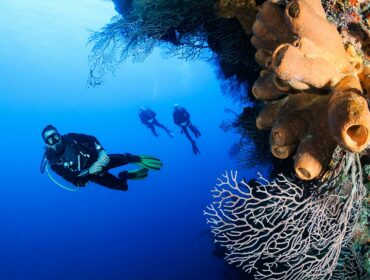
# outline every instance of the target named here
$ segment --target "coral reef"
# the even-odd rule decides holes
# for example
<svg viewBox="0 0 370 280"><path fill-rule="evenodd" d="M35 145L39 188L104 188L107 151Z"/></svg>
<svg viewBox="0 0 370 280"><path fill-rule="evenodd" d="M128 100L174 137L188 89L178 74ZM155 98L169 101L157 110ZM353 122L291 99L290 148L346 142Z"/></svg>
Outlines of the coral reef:
<svg viewBox="0 0 370 280"><path fill-rule="evenodd" d="M342 37L344 44L352 44L355 48L357 53L361 55L366 63L370 63L370 2L366 0L324 0L322 1L328 20L336 25Z"/></svg>
<svg viewBox="0 0 370 280"><path fill-rule="evenodd" d="M226 132L232 130L236 132L240 137L239 141L233 147L234 151L233 156L239 164L239 167L246 168L251 168L257 166L268 166L271 161L271 155L265 151L268 149L268 144L265 140L268 136L268 132L257 129L255 122L259 109L258 107L245 107L243 111L240 115L229 109L225 109L225 113L229 113L232 115L233 119L229 121L223 121L220 126L222 130Z"/></svg>
<svg viewBox="0 0 370 280"><path fill-rule="evenodd" d="M312 280L317 279L328 279L332 276L336 279L365 279L360 260L354 252L353 245L351 241L356 222L362 206L362 200L365 195L365 188L362 182L362 173L358 155L346 153L337 148L335 168L330 179L318 185L306 184L285 177L281 175L271 182L260 176L256 184L247 184L243 179L240 183L236 173L225 173L213 191L213 203L204 211L215 238L215 242L227 250L226 259L229 263L242 267L246 272L253 273L256 279Z"/></svg>
<svg viewBox="0 0 370 280"><path fill-rule="evenodd" d="M114 0L121 15L114 17L108 25L91 36L90 40L94 45L90 57L90 85L99 85L107 70L114 71L119 64L132 57L133 61L142 61L159 45L166 54L189 60L196 59L212 60L218 68L220 78L229 82L221 86L233 99L248 106L240 114L234 113L234 121L222 123L222 129L235 131L240 134L240 140L232 151L244 167L273 164L272 174L291 174L292 167L301 180L281 175L270 181L260 177L259 181L238 182L236 174L226 174L214 190L214 201L206 210L216 242L226 249L228 262L238 265L248 272L254 273L257 279L363 279L362 263L370 271L368 239L369 204L362 181L362 172L358 154L368 146L370 139L370 3L366 0L314 0L146 0L130 1ZM266 153L269 146L274 158Z"/></svg>
<svg viewBox="0 0 370 280"><path fill-rule="evenodd" d="M254 83L252 91L256 98L265 102L266 106L257 119L257 128L271 130L270 137L271 150L274 156L284 158L295 154L295 171L301 179L310 180L321 175L326 169L336 144L340 145L349 151L356 152L364 150L370 141L370 114L366 97L368 81L364 65L353 47L345 48L336 26L328 21L324 10L319 0L294 0L285 5L278 1L268 1L263 4L256 18L253 28L253 36L251 41L257 50L255 57L257 62L263 69L258 80Z"/></svg>
<svg viewBox="0 0 370 280"><path fill-rule="evenodd" d="M175 56L188 60L202 59L215 61L222 73L220 77L237 80L240 84L253 82L258 75L258 67L254 60L254 51L250 42L250 36L245 33L242 26L236 18L220 18L215 0L188 0L184 1L172 0L161 0L147 1L141 0L132 2L130 9L121 14L116 16L101 30L92 34L89 41L93 46L89 59L90 69L90 74L88 82L90 86L96 86L101 84L107 71L114 71L118 66L131 57L135 63L143 60L152 52L155 47L160 47L166 56Z"/></svg>
<svg viewBox="0 0 370 280"><path fill-rule="evenodd" d="M221 17L228 18L237 18L243 27L244 31L248 34L252 34L252 26L254 22L257 11L257 6L255 0L219 0L217 4L218 12Z"/></svg>

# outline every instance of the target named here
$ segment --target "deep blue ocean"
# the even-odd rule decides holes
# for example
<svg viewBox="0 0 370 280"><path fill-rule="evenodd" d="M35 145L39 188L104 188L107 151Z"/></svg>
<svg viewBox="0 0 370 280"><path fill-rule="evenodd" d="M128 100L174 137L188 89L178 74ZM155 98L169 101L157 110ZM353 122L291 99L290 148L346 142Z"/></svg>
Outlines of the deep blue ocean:
<svg viewBox="0 0 370 280"><path fill-rule="evenodd" d="M142 63L134 64L127 60L114 75L108 74L103 85L94 89L87 86L89 53L92 45L86 45L91 30L100 30L116 13L111 1L91 0L0 0L0 125L1 137L0 170L1 178L0 203L0 280L78 280L193 279L235 279L224 260L215 256L213 239L202 211L211 200L211 191L220 173L237 167L235 160L229 157L228 150L238 139L238 135L223 132L219 127L220 122L230 117L224 113L224 107L240 111L241 107L222 94L214 65L203 61L188 62L174 58L164 58L158 49ZM68 192L55 185L46 175L39 172L44 145L40 132L48 124L54 124L62 134L72 132L89 134L97 137L108 152L153 155L163 160L163 169L157 172L151 171L147 180L130 181L128 192L112 190L93 184L76 192ZM172 114L174 102L188 108L192 121L203 134L197 141L201 154L193 155L190 144L173 123ZM172 140L162 131L157 139L140 122L136 112L140 106L146 106L157 112L158 120L169 127L175 134ZM55 176L62 184L69 185L59 177Z"/></svg>

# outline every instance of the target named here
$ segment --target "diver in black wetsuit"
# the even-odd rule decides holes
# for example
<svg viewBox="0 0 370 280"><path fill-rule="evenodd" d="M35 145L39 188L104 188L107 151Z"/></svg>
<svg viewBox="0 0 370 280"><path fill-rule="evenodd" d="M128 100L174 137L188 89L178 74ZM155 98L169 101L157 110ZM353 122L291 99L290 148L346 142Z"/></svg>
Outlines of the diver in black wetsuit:
<svg viewBox="0 0 370 280"><path fill-rule="evenodd" d="M142 123L149 128L156 137L160 136L159 135L156 130L155 127L156 126L162 128L172 139L173 135L172 132L166 127L162 124L156 119L156 113L152 110L148 108L142 107L141 107L138 112L138 114Z"/></svg>
<svg viewBox="0 0 370 280"><path fill-rule="evenodd" d="M127 179L143 179L147 177L149 169L159 170L162 166L162 162L158 159L148 156L142 156L132 155L128 153L120 154L107 154L97 139L93 136L82 134L72 133L61 135L53 125L47 125L42 132L42 136L46 144L44 157L46 157L48 163L51 169L66 180L78 187L84 187L91 181L111 189L126 191L128 188ZM124 171L120 172L117 178L108 171L113 168L131 163L138 165L140 168L136 170Z"/></svg>
<svg viewBox="0 0 370 280"><path fill-rule="evenodd" d="M195 140L193 140L189 133L188 128L190 129L196 138L200 137L201 135L200 131L191 123L190 119L190 115L186 109L182 107L177 104L174 105L173 119L175 124L181 127L181 133L184 133L186 136L190 141L192 145L193 153L196 154L200 153L200 152L196 144Z"/></svg>

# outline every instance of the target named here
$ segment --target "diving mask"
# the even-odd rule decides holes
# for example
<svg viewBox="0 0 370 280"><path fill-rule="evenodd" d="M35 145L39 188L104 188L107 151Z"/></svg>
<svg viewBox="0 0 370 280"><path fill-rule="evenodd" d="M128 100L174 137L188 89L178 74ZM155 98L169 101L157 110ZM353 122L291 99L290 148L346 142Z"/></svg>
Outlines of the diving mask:
<svg viewBox="0 0 370 280"><path fill-rule="evenodd" d="M56 132L46 137L45 142L49 145L54 145L60 141L61 139L61 137L59 133Z"/></svg>

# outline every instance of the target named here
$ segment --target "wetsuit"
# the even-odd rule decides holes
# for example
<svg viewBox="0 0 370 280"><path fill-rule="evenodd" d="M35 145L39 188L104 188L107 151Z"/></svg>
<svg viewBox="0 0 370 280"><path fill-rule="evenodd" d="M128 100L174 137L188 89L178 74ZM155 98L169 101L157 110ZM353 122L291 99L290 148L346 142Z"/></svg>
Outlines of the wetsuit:
<svg viewBox="0 0 370 280"><path fill-rule="evenodd" d="M110 169L131 163L138 162L140 158L129 153L121 154L109 154L110 162L99 175L91 174L85 172L81 172L89 168L93 163L97 161L99 153L102 148L99 142L95 137L83 134L70 133L62 136L61 141L63 141L64 147L63 151L57 153L49 148L46 152L46 158L48 159L51 169L66 180L79 187L86 186L89 181L91 181L106 187L113 189L124 190L128 190L127 182L127 178L125 178L125 171L120 173L119 178L108 172ZM85 174L82 176L78 175Z"/></svg>
<svg viewBox="0 0 370 280"><path fill-rule="evenodd" d="M156 114L153 110L146 108L148 109L142 110L140 111L139 115L141 122L149 128L150 128L152 132L155 136L159 136L155 128L155 126L159 127L165 130L167 134L172 137L172 134L170 130L162 124L156 119Z"/></svg>
<svg viewBox="0 0 370 280"><path fill-rule="evenodd" d="M199 149L196 145L195 140L193 140L187 128L189 128L192 132L196 138L201 136L201 134L197 127L192 124L190 120L190 115L186 109L182 107L178 106L174 109L173 115L173 119L175 124L181 127L181 132L184 133L189 140L191 142L194 154L195 154L199 153Z"/></svg>
<svg viewBox="0 0 370 280"><path fill-rule="evenodd" d="M174 123L182 128L182 130L190 141L193 141L188 131L187 130L187 126L191 130L196 138L200 136L201 136L200 131L191 123L190 119L190 115L186 109L182 107L178 106L174 111L173 116Z"/></svg>

